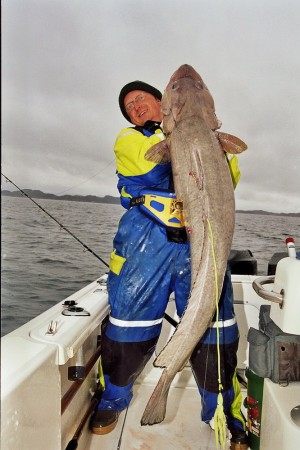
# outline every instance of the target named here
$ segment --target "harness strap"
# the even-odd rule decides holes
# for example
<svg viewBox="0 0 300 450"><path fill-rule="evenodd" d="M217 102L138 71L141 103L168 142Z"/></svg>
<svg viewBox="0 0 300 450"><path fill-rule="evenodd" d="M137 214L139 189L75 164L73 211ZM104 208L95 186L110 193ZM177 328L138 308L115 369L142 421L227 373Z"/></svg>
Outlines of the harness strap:
<svg viewBox="0 0 300 450"><path fill-rule="evenodd" d="M145 203L145 197L143 194L142 196L136 197L130 199L130 207L137 206L141 205Z"/></svg>
<svg viewBox="0 0 300 450"><path fill-rule="evenodd" d="M186 227L183 217L183 203L177 198L175 193L166 192L149 190L142 190L140 196L131 198L130 203L130 207L138 206L140 210L163 226L178 229Z"/></svg>

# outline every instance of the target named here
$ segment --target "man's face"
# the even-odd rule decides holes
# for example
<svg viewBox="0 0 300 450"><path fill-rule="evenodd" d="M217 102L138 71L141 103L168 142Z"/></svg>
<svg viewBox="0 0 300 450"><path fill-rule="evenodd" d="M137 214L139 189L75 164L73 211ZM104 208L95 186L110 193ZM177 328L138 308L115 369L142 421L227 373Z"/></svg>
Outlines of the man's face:
<svg viewBox="0 0 300 450"><path fill-rule="evenodd" d="M162 122L162 114L160 108L161 103L159 99L155 98L152 94L139 90L134 90L127 94L124 99L124 105L127 113L130 118L131 122L135 125L143 126L142 125L149 120Z"/></svg>

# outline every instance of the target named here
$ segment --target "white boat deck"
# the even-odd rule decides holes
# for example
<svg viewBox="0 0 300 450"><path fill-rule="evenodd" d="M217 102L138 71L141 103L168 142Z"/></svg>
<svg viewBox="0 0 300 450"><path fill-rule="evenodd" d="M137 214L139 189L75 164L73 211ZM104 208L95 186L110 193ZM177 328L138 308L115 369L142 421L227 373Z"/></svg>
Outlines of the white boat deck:
<svg viewBox="0 0 300 450"><path fill-rule="evenodd" d="M200 415L201 411L201 398L189 365L176 375L172 383L168 397L166 416L162 423L151 426L141 426L140 421L148 401L159 379L162 369L153 367L153 356L144 369L133 388L133 398L128 410L121 413L116 428L107 435L99 436L88 431L89 437L86 446L79 450L202 450L216 450L215 434L210 426L201 421ZM162 332L156 348L156 356L160 351L173 332L173 327L164 321ZM176 319L174 302L170 301L166 312ZM226 450L230 448L229 438L226 443ZM241 386L244 398L247 391ZM246 418L246 411L243 407L243 412Z"/></svg>
<svg viewBox="0 0 300 450"><path fill-rule="evenodd" d="M200 418L201 404L200 396L197 387L193 385L193 381L189 382L190 386L186 387L186 379L191 377L190 368L185 368L183 372L179 375L183 380L182 384L178 378L176 384L172 384L168 398L166 418L162 423L151 426L141 426L140 421L147 403L152 393L156 383L151 384L148 380L144 380L134 386L134 396L130 406L127 411L123 411L120 415L117 426L110 434L102 436L91 434L87 444L84 450L168 450L172 449L185 450L216 450L215 436L209 425L202 422ZM226 443L226 450L230 448L229 438ZM243 397L247 394L244 390Z"/></svg>
<svg viewBox="0 0 300 450"><path fill-rule="evenodd" d="M92 434L83 418L89 407L96 381L97 362L75 396L70 399L72 383L68 378L67 369L74 364L79 349L83 348L86 361L93 360L101 324L108 311L106 285L97 280L68 298L77 300L79 306L89 311L92 315L83 317L62 315L63 307L61 302L18 329L1 339L1 365L6 369L1 371L1 448L8 450L36 450L47 447L47 450L69 449L86 450L217 450L214 433L200 418L201 400L190 367L186 366L173 380L168 398L166 418L161 424L141 428L140 421L147 403L160 376L161 369L153 367L153 356L134 385L134 396L129 409L121 414L116 428L109 435L101 436ZM264 385L264 406L262 410L261 450L298 450L300 440L299 425L291 416L291 411L299 406L300 382L291 383L287 386L281 386L265 378ZM247 366L248 356L247 332L251 326L257 329L260 305L270 303L256 294L252 287L255 276L232 275L236 315L240 331L240 341L238 353L238 370L241 375ZM283 328L284 314L290 314L288 324L296 335L300 335L299 324L299 262L290 258L284 258L276 275L276 292L285 291L285 308L280 308L276 303L272 305L272 313L279 315L276 322L284 332L291 332ZM165 320L156 350L158 355L175 329ZM176 319L174 299L170 298L167 314ZM77 448L73 444L76 430L81 430ZM61 415L61 406L66 395L68 406ZM292 263L297 271L290 281ZM55 331L48 332L52 324L56 324ZM266 290L273 290L272 285L268 284ZM226 443L226 450L230 447L229 438ZM247 392L242 388L243 398ZM242 407L245 417L247 411Z"/></svg>

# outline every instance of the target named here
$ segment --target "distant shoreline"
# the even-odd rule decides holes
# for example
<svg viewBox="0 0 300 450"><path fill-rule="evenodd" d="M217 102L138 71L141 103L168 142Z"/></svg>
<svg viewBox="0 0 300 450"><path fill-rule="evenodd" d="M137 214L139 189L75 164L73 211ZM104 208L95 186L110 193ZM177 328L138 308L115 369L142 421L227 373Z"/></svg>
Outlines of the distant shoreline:
<svg viewBox="0 0 300 450"><path fill-rule="evenodd" d="M38 199L47 199L54 200L71 201L84 202L97 203L116 204L120 204L119 197L116 197L107 195L103 197L99 197L94 195L88 195L84 196L78 195L64 195L58 196L54 194L46 193L39 190L24 189L24 192L30 197ZM300 217L300 212L296 213L280 213L270 212L262 210L238 210L235 212L240 213L262 215L288 216L295 217ZM1 196L18 197L25 197L20 191L15 191L1 190Z"/></svg>
<svg viewBox="0 0 300 450"><path fill-rule="evenodd" d="M99 197L94 195L80 196L82 195L68 195L70 194L58 196L54 194L46 193L39 190L24 189L23 191L31 198L40 199L60 200L67 201L89 202L96 203L120 204L119 197L115 197L107 195L103 197ZM2 190L1 195L12 197L26 197L19 191L14 191Z"/></svg>

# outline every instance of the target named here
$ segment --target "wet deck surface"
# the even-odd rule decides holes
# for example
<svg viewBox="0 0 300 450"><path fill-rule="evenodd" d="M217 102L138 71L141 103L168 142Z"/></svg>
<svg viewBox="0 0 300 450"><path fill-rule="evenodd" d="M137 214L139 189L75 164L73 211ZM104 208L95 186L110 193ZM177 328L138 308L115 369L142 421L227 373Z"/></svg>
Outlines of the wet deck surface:
<svg viewBox="0 0 300 450"><path fill-rule="evenodd" d="M168 450L172 449L185 450L216 450L215 437L214 433L211 428L200 420L200 413L201 405L200 396L196 387L191 386L187 387L177 385L171 388L168 399L166 419L161 423L153 426L140 426L140 420L146 405L153 391L154 385L143 382L134 386L134 397L127 412L123 411L120 416L117 427L110 434L103 436L91 435L90 441L85 450ZM230 448L230 443L228 439L226 445L226 450Z"/></svg>

